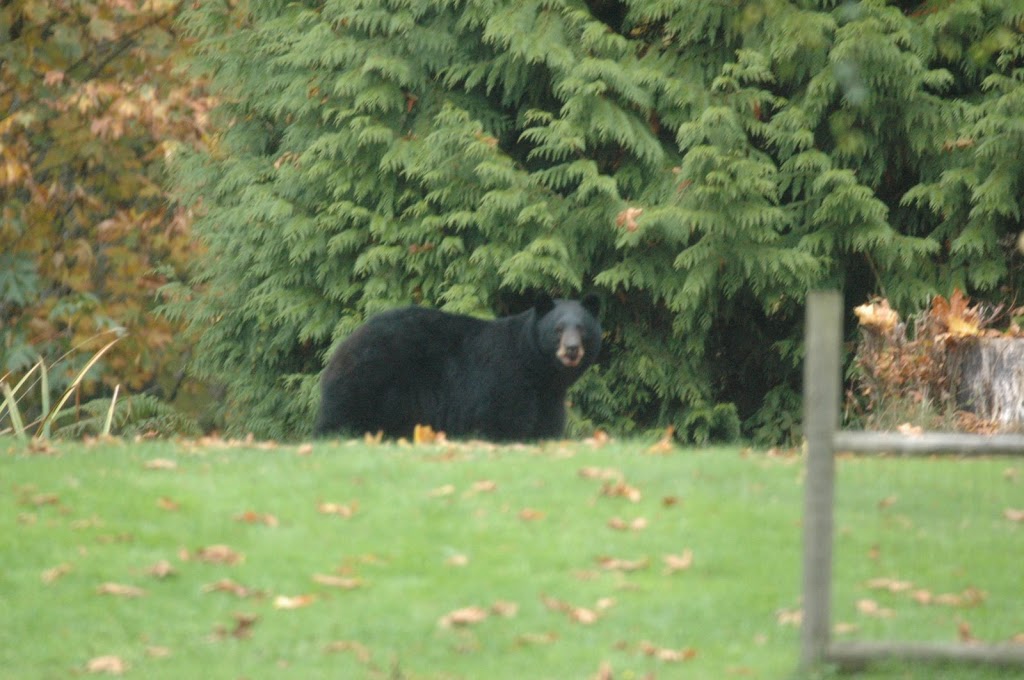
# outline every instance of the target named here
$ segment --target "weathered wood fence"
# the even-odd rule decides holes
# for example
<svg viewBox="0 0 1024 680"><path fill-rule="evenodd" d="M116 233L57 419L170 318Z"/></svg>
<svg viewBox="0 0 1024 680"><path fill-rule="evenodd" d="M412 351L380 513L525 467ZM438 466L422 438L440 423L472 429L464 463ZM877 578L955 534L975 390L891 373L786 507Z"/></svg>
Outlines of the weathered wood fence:
<svg viewBox="0 0 1024 680"><path fill-rule="evenodd" d="M835 464L835 452L866 453L893 453L907 455L959 454L968 455L1024 455L1024 435L980 435L929 433L913 436L891 433L844 431L838 428L842 393L841 369L841 344L843 332L843 310L841 296L836 292L812 292L808 299L805 336L806 355L804 371L804 429L808 450L804 513L803 582L803 614L800 663L807 668L830 662L852 669L882 659L979 662L1024 667L1024 644L976 644L892 642L839 643L831 640L831 598Z"/></svg>

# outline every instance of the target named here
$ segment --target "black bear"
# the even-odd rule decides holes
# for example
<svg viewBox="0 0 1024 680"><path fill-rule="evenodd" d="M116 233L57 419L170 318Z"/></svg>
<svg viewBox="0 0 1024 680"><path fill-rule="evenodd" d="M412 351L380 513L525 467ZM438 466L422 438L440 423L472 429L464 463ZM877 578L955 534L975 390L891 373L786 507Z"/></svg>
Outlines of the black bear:
<svg viewBox="0 0 1024 680"><path fill-rule="evenodd" d="M490 321L415 306L392 310L373 316L336 349L321 378L321 405L314 429L314 435L382 433L390 437L411 436L416 425L427 425L452 437L479 437L495 441L532 440L562 437L565 428L565 392L597 358L601 343L598 298L591 294L580 300L554 300L546 296L527 312Z"/></svg>

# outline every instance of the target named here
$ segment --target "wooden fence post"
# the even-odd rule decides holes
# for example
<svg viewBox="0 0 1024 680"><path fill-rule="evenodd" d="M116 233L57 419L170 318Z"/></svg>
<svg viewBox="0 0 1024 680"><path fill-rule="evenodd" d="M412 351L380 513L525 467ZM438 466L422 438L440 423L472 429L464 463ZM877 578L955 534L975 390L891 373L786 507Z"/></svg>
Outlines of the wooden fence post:
<svg viewBox="0 0 1024 680"><path fill-rule="evenodd" d="M809 294L805 324L804 403L803 429L807 444L807 465L805 481L805 501L803 517L803 611L801 635L801 665L806 668L816 666L825 660L830 642L834 480L834 437L839 425L840 400L842 391L840 354L842 330L842 302L840 293L815 291Z"/></svg>

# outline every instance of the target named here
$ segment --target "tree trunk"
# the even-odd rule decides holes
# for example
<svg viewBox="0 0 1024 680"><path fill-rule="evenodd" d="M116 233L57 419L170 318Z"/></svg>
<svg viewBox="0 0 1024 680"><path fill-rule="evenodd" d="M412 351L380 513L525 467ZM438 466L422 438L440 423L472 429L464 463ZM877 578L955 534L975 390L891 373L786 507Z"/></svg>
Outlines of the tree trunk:
<svg viewBox="0 0 1024 680"><path fill-rule="evenodd" d="M965 341L953 352L952 373L959 408L972 412L981 419L998 424L1002 430L1019 430L1024 424L1024 338L1004 337L978 338Z"/></svg>

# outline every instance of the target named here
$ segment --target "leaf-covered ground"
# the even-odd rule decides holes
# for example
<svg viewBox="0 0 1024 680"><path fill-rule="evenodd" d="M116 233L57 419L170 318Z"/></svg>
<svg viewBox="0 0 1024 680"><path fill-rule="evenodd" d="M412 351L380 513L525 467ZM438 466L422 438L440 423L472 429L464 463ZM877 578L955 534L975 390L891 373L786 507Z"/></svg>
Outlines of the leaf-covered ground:
<svg viewBox="0 0 1024 680"><path fill-rule="evenodd" d="M0 442L0 556L0 666L8 678L72 678L95 673L151 678L432 678L792 678L798 653L800 523L803 459L727 448L695 451L602 442L541 447L401 446L328 443L295 447L220 442L66 444L49 453L23 454L10 442ZM1020 640L1023 631L1020 559L1024 495L1020 461L904 461L873 459L840 462L835 629L843 639ZM933 678L936 669L896 667L863 675L869 678ZM1001 678L1005 672L942 668L943 678Z"/></svg>

